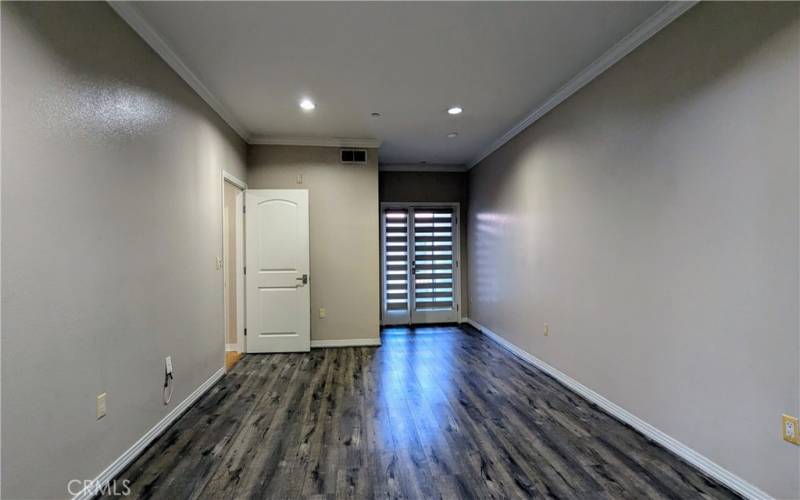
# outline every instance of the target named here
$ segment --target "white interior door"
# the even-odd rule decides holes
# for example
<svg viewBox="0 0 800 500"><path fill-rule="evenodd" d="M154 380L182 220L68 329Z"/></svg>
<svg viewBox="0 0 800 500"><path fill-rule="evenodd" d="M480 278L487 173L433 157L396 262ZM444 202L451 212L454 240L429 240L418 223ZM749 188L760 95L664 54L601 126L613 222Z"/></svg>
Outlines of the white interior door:
<svg viewBox="0 0 800 500"><path fill-rule="evenodd" d="M308 190L261 190L247 189L246 194L246 267L245 271L246 291L246 317L247 321L246 350L251 353L310 351L310 298L308 282L309 268L309 229Z"/></svg>
<svg viewBox="0 0 800 500"><path fill-rule="evenodd" d="M383 204L382 209L382 243L383 294L382 325L441 323L457 322L460 314L458 268L459 251L458 242L458 205L441 204L432 206L404 204Z"/></svg>

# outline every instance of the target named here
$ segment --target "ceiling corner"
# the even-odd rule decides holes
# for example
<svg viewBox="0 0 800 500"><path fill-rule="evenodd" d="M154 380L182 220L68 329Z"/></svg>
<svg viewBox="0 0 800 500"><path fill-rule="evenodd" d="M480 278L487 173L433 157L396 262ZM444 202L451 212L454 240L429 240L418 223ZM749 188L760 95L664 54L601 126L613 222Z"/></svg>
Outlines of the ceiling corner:
<svg viewBox="0 0 800 500"><path fill-rule="evenodd" d="M362 148L375 149L380 147L382 143L381 139L369 138L350 138L328 137L277 136L250 136L247 142L253 145L267 145L300 146L335 147L350 148Z"/></svg>
<svg viewBox="0 0 800 500"><path fill-rule="evenodd" d="M244 127L233 115L220 100L216 98L200 79L181 59L158 32L144 19L131 1L107 1L111 7L188 85L245 141L249 143L249 134Z"/></svg>
<svg viewBox="0 0 800 500"><path fill-rule="evenodd" d="M608 69L624 57L698 3L698 0L688 0L686 1L670 1L649 17L594 61L569 80L539 106L530 113L521 121L493 142L467 164L467 169L471 169L539 119Z"/></svg>

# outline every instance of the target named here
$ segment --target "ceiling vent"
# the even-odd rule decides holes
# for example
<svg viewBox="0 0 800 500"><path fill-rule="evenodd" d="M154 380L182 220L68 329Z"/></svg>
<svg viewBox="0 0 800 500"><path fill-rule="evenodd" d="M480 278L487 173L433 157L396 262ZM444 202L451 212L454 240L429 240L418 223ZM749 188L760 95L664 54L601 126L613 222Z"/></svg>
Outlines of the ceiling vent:
<svg viewBox="0 0 800 500"><path fill-rule="evenodd" d="M367 164L367 149L340 149L340 162L344 164Z"/></svg>

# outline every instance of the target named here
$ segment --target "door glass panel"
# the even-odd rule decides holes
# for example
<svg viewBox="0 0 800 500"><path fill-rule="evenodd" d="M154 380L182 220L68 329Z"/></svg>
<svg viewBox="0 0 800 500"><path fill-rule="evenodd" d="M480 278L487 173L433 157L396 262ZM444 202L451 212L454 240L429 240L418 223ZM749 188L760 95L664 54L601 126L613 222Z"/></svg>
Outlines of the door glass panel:
<svg viewBox="0 0 800 500"><path fill-rule="evenodd" d="M413 240L414 264L412 269L414 289L414 311L451 311L454 306L454 214L452 208L415 209L413 215L414 223Z"/></svg>
<svg viewBox="0 0 800 500"><path fill-rule="evenodd" d="M383 244L384 260L384 310L394 314L403 313L407 316L409 309L409 250L408 246L409 238L408 209L388 209L383 212L384 220L384 239Z"/></svg>

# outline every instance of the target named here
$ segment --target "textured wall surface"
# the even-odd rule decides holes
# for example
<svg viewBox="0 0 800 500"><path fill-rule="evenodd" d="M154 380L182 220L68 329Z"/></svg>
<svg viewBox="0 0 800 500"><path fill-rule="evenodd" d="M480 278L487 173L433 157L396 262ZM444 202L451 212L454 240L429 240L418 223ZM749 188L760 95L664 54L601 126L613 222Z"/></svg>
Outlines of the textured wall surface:
<svg viewBox="0 0 800 500"><path fill-rule="evenodd" d="M2 446L2 498L64 498L69 479L92 479L224 364L222 273L214 265L221 252L221 169L244 178L245 144L219 118L105 3L2 3ZM176 375L173 403L165 407L161 399L165 356L171 354ZM96 395L107 392L107 417L95 420Z"/></svg>
<svg viewBox="0 0 800 500"><path fill-rule="evenodd" d="M248 187L252 189L264 188L281 189L309 189L310 259L311 341L359 339L377 339L379 335L380 304L378 182L377 150L368 150L368 165L344 165L339 162L339 148L326 147L272 146L250 146L248 154ZM326 318L319 318L319 308L326 308ZM303 175L302 184L297 183L297 175Z"/></svg>
<svg viewBox="0 0 800 500"><path fill-rule="evenodd" d="M800 340L798 336L798 252L800 41L800 3L718 3L698 5L470 171L470 317L777 498L800 498L800 448L780 440L781 413L800 414ZM550 337L542 335L545 322L550 326Z"/></svg>

